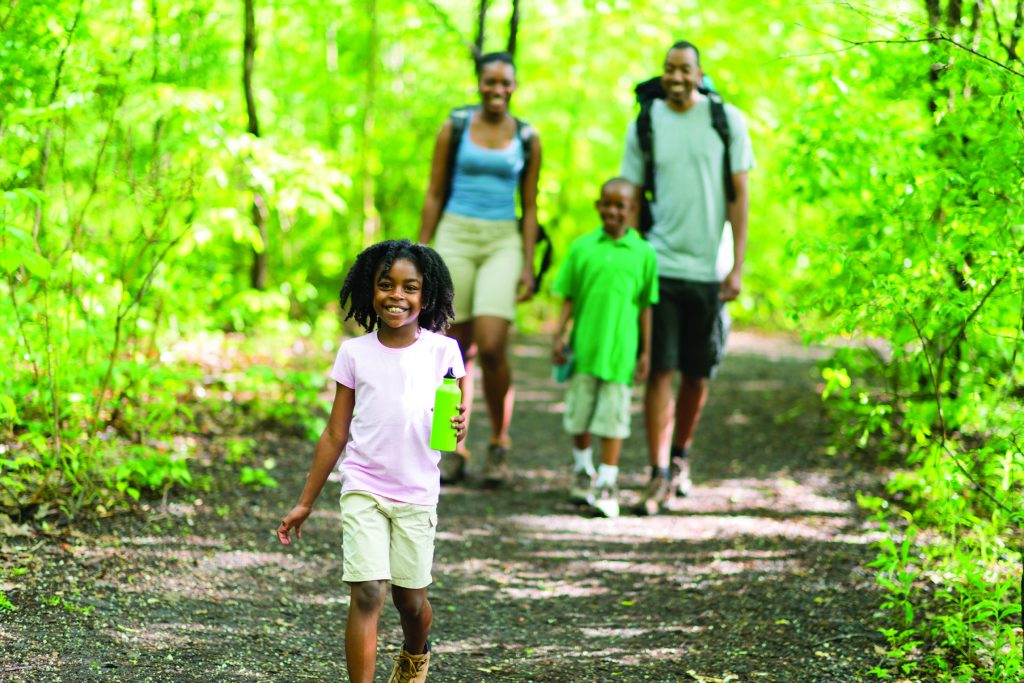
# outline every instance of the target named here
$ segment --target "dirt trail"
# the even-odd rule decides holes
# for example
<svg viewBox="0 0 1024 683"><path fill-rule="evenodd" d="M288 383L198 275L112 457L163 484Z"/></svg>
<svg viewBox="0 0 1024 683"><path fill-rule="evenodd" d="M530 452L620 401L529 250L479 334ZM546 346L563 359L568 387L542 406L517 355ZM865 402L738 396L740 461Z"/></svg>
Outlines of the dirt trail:
<svg viewBox="0 0 1024 683"><path fill-rule="evenodd" d="M435 612L431 682L735 681L801 683L858 681L879 660L875 610L880 598L864 566L870 559L872 534L852 502L855 484L837 461L822 456L826 434L814 385L813 355L788 341L734 333L728 360L714 383L693 457L694 493L657 518L592 519L564 501L569 477L569 441L560 428L561 389L549 379L548 350L538 339L518 340L514 350L519 399L513 429L516 481L497 491L482 490L474 479L443 491L432 600ZM277 458L280 489L257 493L239 489L173 497L165 509L157 501L137 514L78 526L59 537L5 538L0 583L17 610L0 613L0 680L13 682L90 681L345 681L341 637L348 590L342 583L335 491L326 491L299 544L283 549L271 533L303 482L312 444L286 435L268 434L259 447ZM640 413L622 461L625 503L635 499L645 477ZM389 604L382 622L378 680L384 680L401 638L397 615ZM474 452L484 452L480 428L470 438Z"/></svg>

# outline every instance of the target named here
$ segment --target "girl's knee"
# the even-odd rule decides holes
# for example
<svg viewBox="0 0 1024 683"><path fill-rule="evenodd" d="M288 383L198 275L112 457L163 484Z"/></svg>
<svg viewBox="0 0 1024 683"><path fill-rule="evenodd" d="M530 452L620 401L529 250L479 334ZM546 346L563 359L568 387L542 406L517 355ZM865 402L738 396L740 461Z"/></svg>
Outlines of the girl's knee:
<svg viewBox="0 0 1024 683"><path fill-rule="evenodd" d="M351 607L364 612L378 611L382 609L386 598L386 581L366 581L362 582L351 583Z"/></svg>
<svg viewBox="0 0 1024 683"><path fill-rule="evenodd" d="M407 589L395 586L392 591L394 604L396 608L401 614L414 617L419 615L428 603L427 594L426 589Z"/></svg>

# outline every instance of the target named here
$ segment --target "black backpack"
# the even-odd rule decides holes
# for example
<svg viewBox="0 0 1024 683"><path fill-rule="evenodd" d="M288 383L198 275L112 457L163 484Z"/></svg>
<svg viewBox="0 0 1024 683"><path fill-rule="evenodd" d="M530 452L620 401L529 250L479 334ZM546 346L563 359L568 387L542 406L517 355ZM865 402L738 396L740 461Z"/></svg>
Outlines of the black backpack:
<svg viewBox="0 0 1024 683"><path fill-rule="evenodd" d="M636 129L644 167L644 178L641 201L639 227L640 232L645 234L653 226L653 218L650 209L650 202L656 201L653 142L653 132L651 118L651 107L655 99L664 99L666 95L659 76L638 84L634 89L641 110L636 121ZM732 202L736 196L731 170L730 143L730 133L723 100L719 94L704 86L699 86L698 91L709 99L711 107L711 124L721 139L724 147L723 158L723 180L727 202Z"/></svg>
<svg viewBox="0 0 1024 683"><path fill-rule="evenodd" d="M451 126L450 145L448 151L442 207L446 206L451 194L456 158L463 134L473 112L478 109L479 105L468 105L453 109L450 114ZM535 292L539 291L542 278L549 268L553 257L551 242L544 228L538 224L538 231L535 250L541 254L540 262L535 273ZM530 143L532 130L526 121L515 117L516 134L521 144L523 152L523 170L520 175L520 196L522 197L522 185L531 159L532 147Z"/></svg>

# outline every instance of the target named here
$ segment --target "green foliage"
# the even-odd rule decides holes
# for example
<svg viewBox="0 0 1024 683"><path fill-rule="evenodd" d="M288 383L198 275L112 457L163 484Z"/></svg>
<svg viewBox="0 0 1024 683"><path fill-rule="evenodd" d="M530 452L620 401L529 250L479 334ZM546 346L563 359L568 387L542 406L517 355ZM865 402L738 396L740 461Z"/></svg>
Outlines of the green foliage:
<svg viewBox="0 0 1024 683"><path fill-rule="evenodd" d="M93 502L105 510L171 486L196 484L190 473L196 402L247 407L239 419L255 426L265 419L311 437L323 426L318 406L323 369L280 372L260 362L233 375L214 373L226 388L207 399L198 368L178 361L168 350L210 332L241 332L254 339L334 333L337 289L347 263L368 240L415 236L436 131L450 107L477 98L465 36L474 32L476 4L458 0L436 5L390 0L375 3L375 15L351 0L277 6L258 2L254 98L261 135L250 134L241 86L241 4L214 0L125 4L44 0L14 4L0 16L4 33L0 61L0 324L13 333L0 365L1 506L14 509L55 500L68 515ZM540 204L560 254L597 220L591 204L602 180L616 173L625 128L633 112L631 84L658 70L662 52L679 32L701 31L716 81L729 99L749 112L766 169L776 163L778 141L766 134L783 115L787 100L756 99L772 83L790 83L794 65L779 61L753 73L743 67L762 51L771 54L803 41L793 21L776 21L771 31L741 50L731 38L737 16L755 22L761 10L800 21L807 13L775 2L758 11L732 1L726 11L688 15L673 27L656 21L661 7L559 3L524 19L515 110L539 128L546 149ZM769 221L754 224L749 285L736 314L779 320L768 300L785 296L774 267L783 243L756 237L760 225L777 223L770 170L755 193ZM507 12L491 8L487 50L504 47ZM543 297L521 310L524 330L554 313ZM252 289L250 272L256 252L267 255L268 281L263 290ZM254 210L267 222L265 238L253 223ZM618 37L619 55L601 48ZM569 93L603 93L602 97L571 97Z"/></svg>
<svg viewBox="0 0 1024 683"><path fill-rule="evenodd" d="M261 134L251 134L241 86L243 3L220 0L138 3L39 0L9 4L0 18L0 325L8 332L0 359L0 509L108 512L170 487L203 487L209 436L246 487L275 487L272 459L259 452L259 431L272 426L312 440L323 426L324 368L343 331L337 320L337 290L346 266L365 243L385 237L415 237L435 134L450 107L476 99L467 45L479 3L466 0L358 2L256 3L257 45L253 93ZM1007 54L986 2L976 32L966 22L931 43L924 6L723 2L556 2L523 6L514 110L537 127L545 148L539 209L559 255L597 220L592 205L601 181L617 173L625 128L634 113L632 84L657 72L665 47L680 37L702 46L702 62L725 98L747 112L759 166L752 176L751 246L742 297L732 310L740 322L800 329L810 339L854 339L823 368L824 393L842 431L837 446L858 450L894 468L883 496L862 498L888 526L876 566L893 617L890 658L875 672L880 678L919 675L947 681L1019 679L1019 569L1024 482L1021 339L1024 280L1022 81L1019 59L1000 69ZM485 50L504 49L509 7L495 4L488 15ZM520 309L520 329L535 330L558 311L545 295ZM251 275L256 254L267 257L267 283L256 290Z"/></svg>
<svg viewBox="0 0 1024 683"><path fill-rule="evenodd" d="M1020 586L1024 465L1019 436L1024 430L1019 404L1024 375L1017 358L1022 347L1021 308L1024 292L1024 210L1019 202L1024 139L1020 116L1024 78L945 42L903 42L899 37L922 35L922 19L876 15L878 32L847 30L844 39L869 41L859 47L812 62L800 82L810 95L801 111L788 171L796 192L813 206L817 220L805 226L790 248L819 277L806 283L801 313L818 322L808 336L870 340L839 351L823 371L825 394L846 445L893 465L884 498L863 499L885 523L876 567L897 627L886 630L892 648L887 664L873 672L881 678L915 675L932 680L1021 680ZM979 52L999 60L1003 55L988 17L976 37Z"/></svg>

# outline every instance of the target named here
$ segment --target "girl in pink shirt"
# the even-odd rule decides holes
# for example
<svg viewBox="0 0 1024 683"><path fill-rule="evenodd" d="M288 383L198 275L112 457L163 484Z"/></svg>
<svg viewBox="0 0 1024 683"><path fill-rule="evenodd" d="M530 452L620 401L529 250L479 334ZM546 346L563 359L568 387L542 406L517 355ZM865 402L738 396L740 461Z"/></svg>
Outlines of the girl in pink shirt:
<svg viewBox="0 0 1024 683"><path fill-rule="evenodd" d="M390 580L393 600L399 612L405 640L389 682L425 682L430 655L428 637L433 615L427 596L433 553L439 485L439 452L428 447L434 392L449 368L460 379L465 373L457 342L441 334L453 317L453 286L447 267L433 249L404 240L379 243L362 251L346 278L340 294L342 308L369 334L342 342L330 376L338 382L330 418L315 448L312 466L299 501L276 530L281 544L290 544L292 529L301 539L301 528L344 448L345 456L339 467L342 476L343 580L350 584L351 594L345 637L346 663L351 682L372 682L376 657L377 626ZM460 443L465 437L465 405L451 422Z"/></svg>

